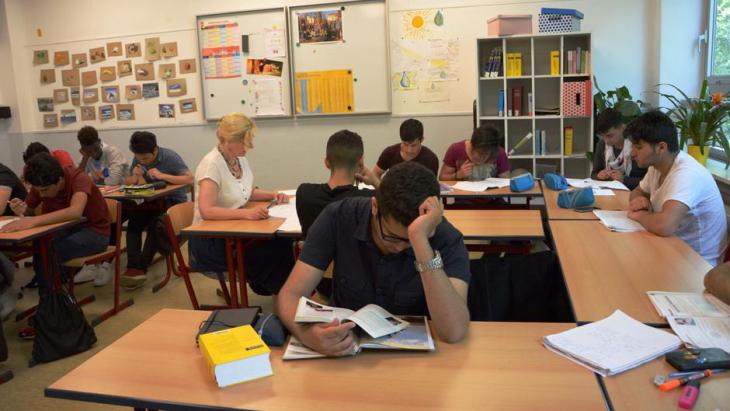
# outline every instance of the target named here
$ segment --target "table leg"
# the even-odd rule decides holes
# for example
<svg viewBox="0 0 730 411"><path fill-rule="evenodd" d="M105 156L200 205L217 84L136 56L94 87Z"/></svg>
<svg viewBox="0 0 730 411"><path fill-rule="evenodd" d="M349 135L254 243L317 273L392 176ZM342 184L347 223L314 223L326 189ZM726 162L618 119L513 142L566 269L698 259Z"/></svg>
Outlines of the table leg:
<svg viewBox="0 0 730 411"><path fill-rule="evenodd" d="M229 276L229 281L231 296L231 304L232 308L239 308L237 285L236 287L236 272L233 261L233 247L236 240L229 238L225 238L226 251L226 255L227 265Z"/></svg>
<svg viewBox="0 0 730 411"><path fill-rule="evenodd" d="M236 243L237 247L237 260L238 266L240 294L240 298L241 302L244 307L248 307L247 288L246 277L244 267L244 255L245 249L244 240L239 239Z"/></svg>

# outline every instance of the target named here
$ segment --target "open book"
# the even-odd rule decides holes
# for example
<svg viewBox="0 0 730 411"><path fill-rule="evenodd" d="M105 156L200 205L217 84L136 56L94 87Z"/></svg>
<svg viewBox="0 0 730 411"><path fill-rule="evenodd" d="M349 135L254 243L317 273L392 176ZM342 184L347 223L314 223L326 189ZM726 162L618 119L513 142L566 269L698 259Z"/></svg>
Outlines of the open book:
<svg viewBox="0 0 730 411"><path fill-rule="evenodd" d="M488 189L495 188L509 187L510 183L510 178L489 178L484 180L478 181L461 181L455 184L452 188L466 191L479 192L484 191Z"/></svg>
<svg viewBox="0 0 730 411"><path fill-rule="evenodd" d="M391 314L379 306L372 304L366 306L355 312L348 309L326 306L301 296L295 317L295 321L299 323L324 323L329 322L336 318L343 322L350 321L355 322L358 326L356 330L356 348L352 355L356 354L365 348L376 349L393 349L430 351L434 350L435 346L426 317L422 316L408 316L398 317ZM324 355L310 349L292 335L283 356L283 360L315 358L325 357Z"/></svg>
<svg viewBox="0 0 730 411"><path fill-rule="evenodd" d="M646 229L638 222L627 217L627 211L592 210L593 212L605 227L612 231L619 232L625 232L646 231Z"/></svg>
<svg viewBox="0 0 730 411"><path fill-rule="evenodd" d="M583 179L567 178L566 180L570 186L577 188L590 187L595 188L612 189L616 190L631 191L624 184L618 181L612 180L608 181L604 181L591 179Z"/></svg>
<svg viewBox="0 0 730 411"><path fill-rule="evenodd" d="M617 309L613 314L605 319L571 329L561 333L550 335L544 337L544 345L549 349L604 376L614 375L638 366L677 348L681 345L680 339L670 333L642 324Z"/></svg>
<svg viewBox="0 0 730 411"><path fill-rule="evenodd" d="M672 329L685 343L697 348L720 348L730 353L730 307L726 304L709 294L649 291L647 293L652 303L661 317L666 318Z"/></svg>

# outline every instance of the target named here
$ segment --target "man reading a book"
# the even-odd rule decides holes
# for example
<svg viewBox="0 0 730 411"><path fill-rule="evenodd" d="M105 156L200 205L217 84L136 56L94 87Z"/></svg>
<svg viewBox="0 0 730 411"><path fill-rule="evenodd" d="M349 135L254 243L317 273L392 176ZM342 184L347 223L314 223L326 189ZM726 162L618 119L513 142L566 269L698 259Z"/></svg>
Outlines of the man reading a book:
<svg viewBox="0 0 730 411"><path fill-rule="evenodd" d="M468 255L461 233L443 218L443 208L439 198L439 184L432 172L416 162L404 162L391 168L377 189L375 198L347 198L326 207L311 227L301 255L279 295L278 314L287 328L307 346L323 354L338 356L353 354L355 346L352 334L353 323L340 323L336 320L327 324L299 325L294 320L300 296L310 296L330 262L334 262L332 305L357 310L368 304L376 304L397 315L430 315L435 332L446 342L457 342L464 338L468 330L469 316L466 301L470 276Z"/></svg>

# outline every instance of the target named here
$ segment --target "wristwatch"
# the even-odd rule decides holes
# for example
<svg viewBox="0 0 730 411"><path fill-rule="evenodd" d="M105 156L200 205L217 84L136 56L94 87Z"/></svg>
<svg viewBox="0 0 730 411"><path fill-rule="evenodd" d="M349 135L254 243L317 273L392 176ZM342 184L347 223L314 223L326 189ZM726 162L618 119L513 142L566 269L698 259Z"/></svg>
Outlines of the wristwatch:
<svg viewBox="0 0 730 411"><path fill-rule="evenodd" d="M443 261L440 254L438 250L434 251L434 258L426 262L420 263L422 262L414 261L415 270L421 273L431 271L443 268Z"/></svg>

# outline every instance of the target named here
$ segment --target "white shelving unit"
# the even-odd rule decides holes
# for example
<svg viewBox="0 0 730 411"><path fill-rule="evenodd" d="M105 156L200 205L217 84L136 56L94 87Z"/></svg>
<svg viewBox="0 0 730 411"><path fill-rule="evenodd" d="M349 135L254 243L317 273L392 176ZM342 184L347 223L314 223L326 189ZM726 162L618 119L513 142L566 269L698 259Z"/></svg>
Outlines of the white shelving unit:
<svg viewBox="0 0 730 411"><path fill-rule="evenodd" d="M495 125L504 134L504 147L507 152L529 132L535 133L536 129L546 130L546 152L536 156L535 138L528 144L523 146L510 158L510 169L524 168L540 178L545 171L556 171L568 177L586 177L590 172L590 162L585 153L593 150L593 115L578 117L565 117L562 105L563 84L568 81L590 80L592 76L590 63L585 74L567 74L567 50L591 50L591 33L576 32L572 33L555 33L501 37L477 38L477 71L479 75L477 82L477 110L479 124L487 123ZM560 115L534 115L514 117L507 116L507 108L511 100L510 89L523 86L523 112L527 113L528 104L527 94L532 93L535 108L560 107ZM522 52L522 76L505 77L506 53ZM491 51L496 48L501 48L503 56L502 68L498 77L486 77L485 71ZM573 127L573 153L565 156L563 129L568 126ZM561 62L559 75L550 75L550 54L551 50L559 50ZM499 90L505 90L505 111L502 117L498 112ZM592 109L592 94L590 103Z"/></svg>

